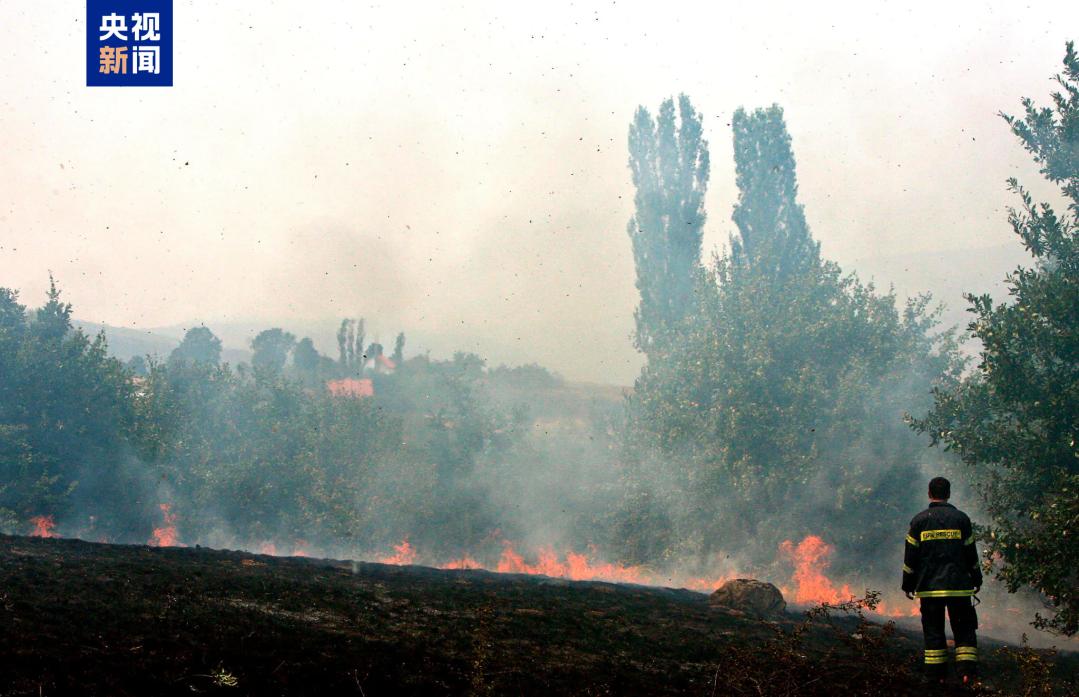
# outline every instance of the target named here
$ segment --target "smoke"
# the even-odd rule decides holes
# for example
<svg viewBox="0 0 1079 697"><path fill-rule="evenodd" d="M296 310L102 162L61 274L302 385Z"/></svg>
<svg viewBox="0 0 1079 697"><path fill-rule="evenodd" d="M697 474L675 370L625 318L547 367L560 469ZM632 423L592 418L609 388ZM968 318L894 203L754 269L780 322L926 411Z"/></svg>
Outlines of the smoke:
<svg viewBox="0 0 1079 697"><path fill-rule="evenodd" d="M917 16L858 14L839 27L810 6L778 18L757 6L689 23L657 6L642 24L639 8L532 8L493 18L491 10L360 8L332 3L304 9L307 31L297 32L292 12L250 13L226 6L198 8L204 19L185 26L187 78L161 98L78 92L58 101L39 87L80 63L81 43L60 34L49 7L4 7L4 25L21 26L0 76L17 108L0 110L0 148L13 154L0 178L2 271L31 296L55 266L87 318L143 327L204 319L209 326L243 325L234 343L246 346L254 327L285 326L330 354L339 317L367 317L369 340L407 332L409 356L475 351L494 364L539 362L569 377L629 385L642 367L630 341L635 293L626 223L631 193L624 144L625 123L637 103L683 88L695 95L714 144L737 102L783 98L796 131L803 196L826 256L854 258L941 246L939 230L949 230L949 258L1009 235L1000 210L1003 176L1031 168L993 114L1039 83L1060 49L1022 9L997 8L991 51L959 8L926 28ZM356 456L361 437L317 464L302 459L308 433L274 441L287 456L255 449L278 432L248 430L252 443L197 474L208 482L201 498L184 499L187 473L167 457L157 463L129 452L108 474L91 468L79 473L71 514L56 521L63 534L147 543L170 504L180 543L369 559L393 557L406 538L418 561L443 563L465 554L497 567L508 542L534 566L540 549L590 554L597 564L621 562L673 583L743 573L789 584L794 569L777 544L887 516L895 547L828 535L835 584L862 582L894 590L896 577L858 575L871 554L882 568L899 561L902 526L922 506L921 483L950 464L932 451L906 458L921 446L901 422L902 405L925 406L926 395L912 379L866 397L864 432L817 457L879 463L859 473L863 495L841 502L849 518L829 519L839 487L828 471L817 472L771 518L754 527L738 516L754 504L733 496L691 497L704 466L684 447L645 455L630 478L622 447L623 407L619 390L566 385L558 390L490 385L490 394L470 396L492 425L445 490L426 443L383 447L373 463ZM283 491L327 461L352 469L356 490L321 475L309 484L350 515L363 537L342 526L315 534L297 524L296 502L283 503ZM718 165L707 209L723 222L735 194L730 166ZM201 423L243 425L247 411L202 403L191 417ZM694 524L706 509L728 512L729 529L702 529ZM789 50L773 52L746 28L768 26ZM882 45L917 59L892 66L878 56ZM1002 62L996 33L1025 50ZM916 34L926 37L922 52L893 42ZM708 242L726 238L730 229L721 222L705 231ZM219 454L234 434L223 427L208 456ZM396 416L421 422L435 412L424 406ZM890 492L896 511L874 508L880 492ZM754 66L715 79L714 65ZM519 406L530 416L514 424L500 418ZM262 502L265 518L244 509L248 500ZM453 430L426 430L408 427L432 440ZM957 499L972 510L975 498L957 488ZM452 494L456 508L429 510ZM423 384L415 399L439 396ZM214 496L226 488L246 498ZM265 50L288 41L287 53Z"/></svg>

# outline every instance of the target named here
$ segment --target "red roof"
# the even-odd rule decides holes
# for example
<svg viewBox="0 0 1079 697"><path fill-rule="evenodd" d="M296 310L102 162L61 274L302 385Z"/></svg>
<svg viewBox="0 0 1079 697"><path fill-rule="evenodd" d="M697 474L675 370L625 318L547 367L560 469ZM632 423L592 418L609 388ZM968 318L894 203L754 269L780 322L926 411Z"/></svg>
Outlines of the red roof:
<svg viewBox="0 0 1079 697"><path fill-rule="evenodd" d="M362 398L374 396L373 384L371 379L359 379L347 378L345 379L327 381L326 387L330 394L335 396L342 397Z"/></svg>
<svg viewBox="0 0 1079 697"><path fill-rule="evenodd" d="M376 358L379 364L391 370L396 368L396 364L391 358L387 357L383 354L379 354Z"/></svg>

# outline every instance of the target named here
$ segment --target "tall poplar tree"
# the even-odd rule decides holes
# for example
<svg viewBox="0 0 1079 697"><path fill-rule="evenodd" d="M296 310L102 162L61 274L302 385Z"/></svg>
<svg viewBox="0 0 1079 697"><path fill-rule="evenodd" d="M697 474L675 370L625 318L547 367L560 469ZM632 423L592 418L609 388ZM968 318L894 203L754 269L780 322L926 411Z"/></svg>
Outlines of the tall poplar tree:
<svg viewBox="0 0 1079 697"><path fill-rule="evenodd" d="M693 304L694 271L700 264L701 238L705 215L703 205L709 174L709 158L706 141L702 137L702 122L687 96L679 95L677 112L673 98L664 101L655 120L644 106L638 108L629 132L629 163L635 188L635 213L626 227L632 243L637 275L636 285L642 297L636 313L635 346L651 358L666 350L669 337Z"/></svg>
<svg viewBox="0 0 1079 697"><path fill-rule="evenodd" d="M781 106L774 105L748 113L740 108L735 113L732 121L737 184L740 194L732 216L739 232L731 237L730 252L732 263L756 268L779 282L794 274L804 272L820 264L819 244L812 239L805 218L803 208L797 201L797 183L794 157Z"/></svg>

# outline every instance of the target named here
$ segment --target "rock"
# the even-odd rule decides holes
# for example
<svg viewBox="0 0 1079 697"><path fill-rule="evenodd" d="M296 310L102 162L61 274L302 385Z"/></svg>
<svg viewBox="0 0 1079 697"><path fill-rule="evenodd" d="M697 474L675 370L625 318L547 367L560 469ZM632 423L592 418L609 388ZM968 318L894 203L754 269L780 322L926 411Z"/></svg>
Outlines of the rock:
<svg viewBox="0 0 1079 697"><path fill-rule="evenodd" d="M709 604L733 609L761 617L779 614L785 610L786 603L779 589L773 584L753 579L735 579L726 582L709 596Z"/></svg>

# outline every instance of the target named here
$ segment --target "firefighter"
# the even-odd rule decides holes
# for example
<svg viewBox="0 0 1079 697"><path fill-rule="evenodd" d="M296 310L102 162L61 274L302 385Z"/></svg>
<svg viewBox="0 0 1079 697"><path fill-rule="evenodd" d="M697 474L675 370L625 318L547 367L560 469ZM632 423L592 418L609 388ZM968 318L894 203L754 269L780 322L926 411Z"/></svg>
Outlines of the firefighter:
<svg viewBox="0 0 1079 697"><path fill-rule="evenodd" d="M956 668L964 683L969 684L975 680L978 662L976 631L978 624L972 597L981 589L982 576L969 517L950 503L950 482L941 476L929 481L929 507L912 518L906 539L902 581L902 589L909 598L919 597L924 638L924 662L927 676L930 680L943 683L947 672L949 657L945 634L945 610L949 617L954 638Z"/></svg>

